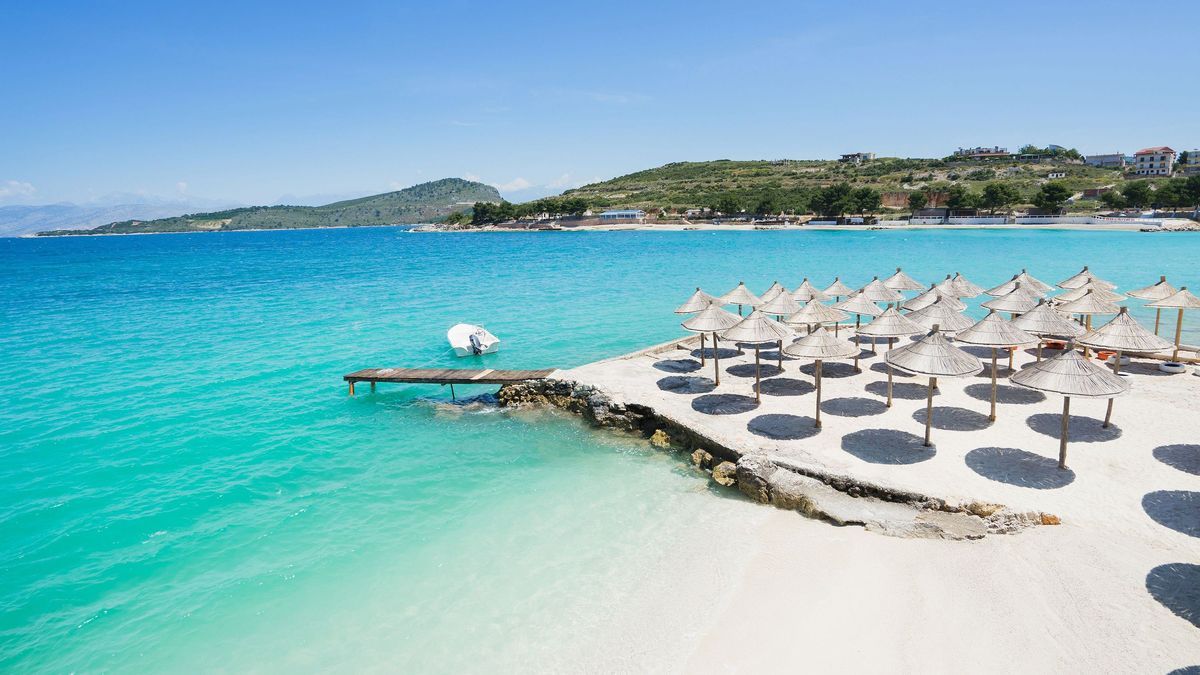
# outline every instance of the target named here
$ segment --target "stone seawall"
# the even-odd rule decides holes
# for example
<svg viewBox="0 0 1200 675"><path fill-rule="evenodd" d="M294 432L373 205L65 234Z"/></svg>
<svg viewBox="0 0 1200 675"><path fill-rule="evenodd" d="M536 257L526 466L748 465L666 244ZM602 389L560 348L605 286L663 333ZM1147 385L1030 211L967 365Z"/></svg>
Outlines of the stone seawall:
<svg viewBox="0 0 1200 675"><path fill-rule="evenodd" d="M839 525L859 525L873 531L895 536L955 539L976 539L988 534L1014 533L1028 526L1058 524L1057 516L1039 512L1015 512L1000 504L977 502L952 504L941 498L883 487L844 475L820 474L770 458L760 453L745 453L736 448L727 447L658 413L649 406L614 401L598 388L567 380L548 379L504 385L495 396L504 407L554 407L580 415L592 425L642 435L655 447L691 453L691 462L721 485L738 489L753 501L791 510Z"/></svg>

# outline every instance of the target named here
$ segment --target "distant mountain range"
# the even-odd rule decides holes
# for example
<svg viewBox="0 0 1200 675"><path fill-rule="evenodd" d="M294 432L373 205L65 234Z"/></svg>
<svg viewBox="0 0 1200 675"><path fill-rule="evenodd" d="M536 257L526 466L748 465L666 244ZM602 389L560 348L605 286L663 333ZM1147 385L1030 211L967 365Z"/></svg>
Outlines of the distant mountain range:
<svg viewBox="0 0 1200 675"><path fill-rule="evenodd" d="M464 210L479 201L500 202L502 198L495 187L454 177L416 185L402 190L318 206L256 206L147 219L135 218L114 221L86 230L40 228L37 234L46 236L225 231L237 230L342 227L421 223L437 221L456 211Z"/></svg>
<svg viewBox="0 0 1200 675"><path fill-rule="evenodd" d="M190 202L177 202L163 201L150 203L141 201L131 201L127 203L87 204L61 203L41 205L22 205L0 206L0 237L21 236L53 229L85 229L122 220L134 219L149 220L174 216L197 210L198 205ZM225 207L227 203L202 206L198 208Z"/></svg>

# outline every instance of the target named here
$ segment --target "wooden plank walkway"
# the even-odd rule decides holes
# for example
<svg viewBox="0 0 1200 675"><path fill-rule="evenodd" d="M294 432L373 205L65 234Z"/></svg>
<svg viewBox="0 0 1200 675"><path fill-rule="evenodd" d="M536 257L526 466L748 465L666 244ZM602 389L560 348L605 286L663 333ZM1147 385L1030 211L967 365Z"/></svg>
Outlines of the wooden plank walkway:
<svg viewBox="0 0 1200 675"><path fill-rule="evenodd" d="M524 370L463 369L452 368L434 369L410 368L382 368L380 369L364 369L342 376L349 385L349 394L353 396L355 392L355 384L359 382L369 382L373 392L377 382L402 383L423 383L449 385L453 394L453 384L502 384L547 378L556 369Z"/></svg>

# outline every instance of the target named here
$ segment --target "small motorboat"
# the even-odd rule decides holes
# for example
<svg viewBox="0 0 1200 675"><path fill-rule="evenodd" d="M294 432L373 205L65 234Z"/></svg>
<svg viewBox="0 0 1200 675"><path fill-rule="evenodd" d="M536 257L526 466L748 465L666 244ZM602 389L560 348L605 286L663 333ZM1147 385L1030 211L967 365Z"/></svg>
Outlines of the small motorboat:
<svg viewBox="0 0 1200 675"><path fill-rule="evenodd" d="M447 338L456 356L461 357L489 354L498 351L500 340L484 328L476 325L461 323L455 325L448 330Z"/></svg>

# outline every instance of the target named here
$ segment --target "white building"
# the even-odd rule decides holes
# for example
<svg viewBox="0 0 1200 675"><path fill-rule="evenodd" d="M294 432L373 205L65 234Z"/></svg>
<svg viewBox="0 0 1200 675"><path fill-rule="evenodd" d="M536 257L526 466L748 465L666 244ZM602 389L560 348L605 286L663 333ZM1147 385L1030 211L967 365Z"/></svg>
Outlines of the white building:
<svg viewBox="0 0 1200 675"><path fill-rule="evenodd" d="M610 210L602 212L599 216L602 221L621 222L619 221L632 222L642 222L646 217L646 212L640 209L621 209L617 210Z"/></svg>
<svg viewBox="0 0 1200 675"><path fill-rule="evenodd" d="M1172 148L1165 146L1158 146L1140 150L1134 154L1134 174L1139 175L1159 175L1168 176L1172 174L1176 153Z"/></svg>
<svg viewBox="0 0 1200 675"><path fill-rule="evenodd" d="M856 152L854 153L850 153L842 154L839 160L840 162L856 164L857 165L867 161L875 160L875 153L871 152Z"/></svg>
<svg viewBox="0 0 1200 675"><path fill-rule="evenodd" d="M1120 153L1111 153L1113 154L1090 155L1084 158L1085 164L1092 166L1104 168L1122 168L1126 166L1125 156Z"/></svg>

